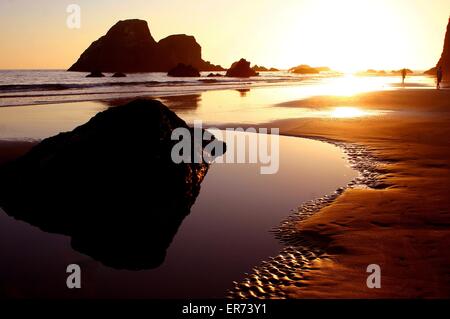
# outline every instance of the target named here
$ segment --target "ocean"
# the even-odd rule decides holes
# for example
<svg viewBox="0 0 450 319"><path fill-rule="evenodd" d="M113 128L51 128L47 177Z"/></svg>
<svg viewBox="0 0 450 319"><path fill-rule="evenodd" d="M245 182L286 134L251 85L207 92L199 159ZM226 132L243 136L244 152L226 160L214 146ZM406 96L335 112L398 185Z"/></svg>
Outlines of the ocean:
<svg viewBox="0 0 450 319"><path fill-rule="evenodd" d="M0 106L13 106L85 101L112 99L141 96L161 96L184 95L210 90L227 89L246 87L264 86L278 84L295 84L304 81L315 81L319 78L328 75L322 75L318 77L307 77L291 74L285 71L277 72L264 72L261 76L246 79L219 77L206 77L210 72L202 72L202 78L187 78L169 77L164 73L140 73L130 74L125 78L113 78L108 72L104 78L86 78L87 73L69 72L62 70L0 70ZM222 75L226 72L217 72Z"/></svg>
<svg viewBox="0 0 450 319"><path fill-rule="evenodd" d="M205 125L224 127L228 124L251 125L285 119L307 117L340 117L348 113L348 109L336 110L286 106L286 102L304 99L315 96L349 96L370 91L399 89L401 85L399 77L391 76L378 77L346 75L331 73L315 75L296 75L285 71L273 72L262 72L260 76L244 79L220 77L207 77L208 72L204 72L200 78L179 78L169 77L163 73L145 73L131 74L124 78L112 78L110 73L103 78L86 78L86 73L68 72L61 70L0 70L0 139L39 140L65 131L69 131L84 123L97 113L109 107L121 104L138 97L158 99L190 124L201 119ZM434 78L425 76L409 76L405 85L407 88L430 89L435 87Z"/></svg>

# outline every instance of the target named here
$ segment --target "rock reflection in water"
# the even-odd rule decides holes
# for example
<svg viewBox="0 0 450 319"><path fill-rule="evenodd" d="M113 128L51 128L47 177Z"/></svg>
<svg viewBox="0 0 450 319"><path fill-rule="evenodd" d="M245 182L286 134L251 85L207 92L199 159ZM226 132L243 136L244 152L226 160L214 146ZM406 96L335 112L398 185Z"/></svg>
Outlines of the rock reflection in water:
<svg viewBox="0 0 450 319"><path fill-rule="evenodd" d="M73 130L44 140L23 157L0 167L0 205L7 214L39 227L45 231L59 233L71 236L71 244L74 249L114 268L135 270L156 268L163 263L167 250L181 223L188 214L200 191L200 185L210 167L207 163L175 164L171 158L171 150L176 141L170 140L173 129L180 127L188 128L186 123L161 103L153 100L137 100L125 105L111 108L98 114L85 124Z"/></svg>

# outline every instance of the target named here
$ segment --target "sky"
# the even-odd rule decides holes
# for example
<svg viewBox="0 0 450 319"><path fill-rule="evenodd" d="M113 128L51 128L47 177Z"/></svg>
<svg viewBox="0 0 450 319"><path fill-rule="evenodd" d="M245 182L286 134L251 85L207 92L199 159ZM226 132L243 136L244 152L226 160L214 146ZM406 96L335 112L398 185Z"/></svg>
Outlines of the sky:
<svg viewBox="0 0 450 319"><path fill-rule="evenodd" d="M317 66L329 66L335 70L347 72L369 69L399 69L405 67L418 70L427 69L435 65L442 51L444 36L450 13L450 0L157 0L0 0L0 69L65 69L75 62L81 53L95 40L106 33L110 27L120 20L135 18L147 20L152 34L157 41L169 35L182 33L194 35L202 47L203 58L226 67L242 57L256 64L270 67L287 68L302 64ZM78 4L81 9L81 29L68 29L66 22L68 15L66 9L69 4Z"/></svg>

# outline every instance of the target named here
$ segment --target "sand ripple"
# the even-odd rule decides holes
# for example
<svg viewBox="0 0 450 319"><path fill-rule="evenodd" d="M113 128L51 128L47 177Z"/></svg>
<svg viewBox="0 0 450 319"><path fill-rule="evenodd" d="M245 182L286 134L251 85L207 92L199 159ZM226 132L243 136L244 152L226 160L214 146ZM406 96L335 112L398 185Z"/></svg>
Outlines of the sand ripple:
<svg viewBox="0 0 450 319"><path fill-rule="evenodd" d="M359 176L345 186L338 189L333 193L305 203L292 212L290 216L281 222L279 226L272 230L276 238L286 245L276 257L271 257L254 268L250 274L245 274L246 278L240 282L233 282L234 287L227 292L227 297L239 299L256 298L260 299L271 298L277 298L282 299L286 298L286 287L292 286L301 287L308 285L308 277L303 273L314 268L314 264L329 257L325 244L310 234L299 231L296 225L330 204L348 188L371 188L378 189L390 186L382 182L381 176L380 161L376 160L370 149L362 146L323 138L315 138L315 139L335 145L343 149L352 168L359 172Z"/></svg>

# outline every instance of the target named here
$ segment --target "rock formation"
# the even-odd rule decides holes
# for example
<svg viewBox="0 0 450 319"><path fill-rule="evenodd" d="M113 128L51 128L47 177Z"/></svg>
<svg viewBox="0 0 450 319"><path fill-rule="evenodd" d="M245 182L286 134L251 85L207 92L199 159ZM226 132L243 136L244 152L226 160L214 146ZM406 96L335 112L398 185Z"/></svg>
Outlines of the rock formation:
<svg viewBox="0 0 450 319"><path fill-rule="evenodd" d="M444 41L443 51L439 60L436 66L425 72L425 74L431 75L435 76L437 72L437 68L441 66L442 67L443 75L443 81L450 81L450 17L449 20Z"/></svg>
<svg viewBox="0 0 450 319"><path fill-rule="evenodd" d="M105 77L105 76L102 72L98 71L93 71L85 77L90 78L98 78Z"/></svg>
<svg viewBox="0 0 450 319"><path fill-rule="evenodd" d="M137 72L167 72L179 63L191 65L202 71L219 71L224 69L220 67L203 60L201 56L201 48L193 36L181 35L173 35L156 42L152 36L146 21L134 19L121 21L117 23L103 36L91 44L82 54L76 63L69 68L69 71L91 72L93 70L99 70L103 72L124 72L128 73Z"/></svg>
<svg viewBox="0 0 450 319"><path fill-rule="evenodd" d="M253 70L250 66L250 62L246 61L245 59L241 59L240 61L234 62L228 70L226 74L227 77L246 77L257 76L260 74L259 73Z"/></svg>
<svg viewBox="0 0 450 319"><path fill-rule="evenodd" d="M280 70L276 68L271 67L273 68L268 68L263 66L255 65L251 68L255 71L258 72L276 72Z"/></svg>
<svg viewBox="0 0 450 319"><path fill-rule="evenodd" d="M168 72L168 76L175 77L200 77L200 73L197 69L190 65L186 65L182 63L179 63L179 64Z"/></svg>
<svg viewBox="0 0 450 319"><path fill-rule="evenodd" d="M255 71L258 72L266 72L270 70L266 68L267 67L256 65L255 65L251 68Z"/></svg>
<svg viewBox="0 0 450 319"><path fill-rule="evenodd" d="M109 266L122 269L145 269L157 267L164 261L166 251L184 218L188 214L200 191L200 185L210 166L205 162L175 164L171 157L172 146L178 142L171 139L172 130L182 128L192 131L183 120L158 101L137 100L128 104L110 108L96 115L87 123L67 132L45 139L28 153L16 160L0 167L0 205L7 214L35 225L46 231L70 235L73 248L98 260ZM203 152L204 148L200 145L194 152Z"/></svg>

